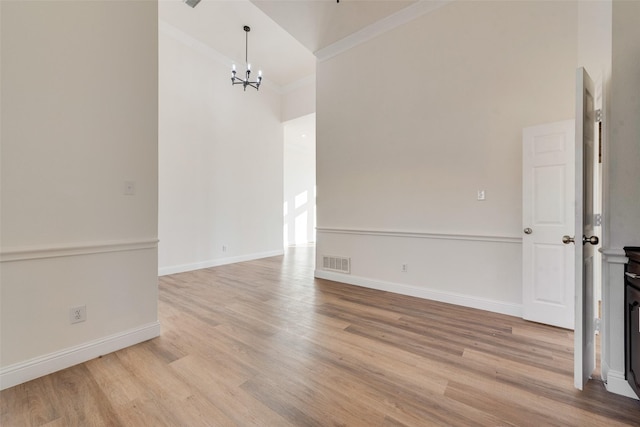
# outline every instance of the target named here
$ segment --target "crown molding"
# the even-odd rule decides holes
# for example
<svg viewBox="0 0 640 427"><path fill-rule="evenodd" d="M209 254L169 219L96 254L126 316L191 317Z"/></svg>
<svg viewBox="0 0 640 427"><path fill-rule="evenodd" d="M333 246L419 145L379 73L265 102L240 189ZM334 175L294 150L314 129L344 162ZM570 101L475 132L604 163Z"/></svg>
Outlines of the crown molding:
<svg viewBox="0 0 640 427"><path fill-rule="evenodd" d="M419 1L352 34L324 48L320 49L314 53L319 62L325 61L367 41L407 23L448 4L456 0L419 0Z"/></svg>

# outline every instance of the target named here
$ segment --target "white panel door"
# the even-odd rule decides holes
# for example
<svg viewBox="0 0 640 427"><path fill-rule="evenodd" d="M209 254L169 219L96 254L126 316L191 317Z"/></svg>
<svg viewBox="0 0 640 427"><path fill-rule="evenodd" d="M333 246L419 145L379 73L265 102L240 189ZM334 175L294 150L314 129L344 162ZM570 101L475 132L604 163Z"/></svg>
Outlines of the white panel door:
<svg viewBox="0 0 640 427"><path fill-rule="evenodd" d="M576 303L574 342L574 386L581 391L595 369L595 300L593 269L594 248L598 243L598 238L594 236L593 188L594 184L594 143L595 129L594 84L584 68L578 68L576 80L576 158L575 167L576 171L575 188L576 193L574 238L565 235L564 241L568 243L575 240L575 258L574 262Z"/></svg>
<svg viewBox="0 0 640 427"><path fill-rule="evenodd" d="M562 236L574 230L575 121L567 120L523 129L523 319L570 329L574 329L574 292L575 288L574 273L574 247L562 244Z"/></svg>

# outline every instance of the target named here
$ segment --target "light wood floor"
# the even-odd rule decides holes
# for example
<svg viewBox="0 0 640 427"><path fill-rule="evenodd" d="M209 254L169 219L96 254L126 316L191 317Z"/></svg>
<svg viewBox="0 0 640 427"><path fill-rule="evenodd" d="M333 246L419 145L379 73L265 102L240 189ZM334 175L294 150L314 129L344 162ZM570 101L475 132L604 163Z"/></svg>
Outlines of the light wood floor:
<svg viewBox="0 0 640 427"><path fill-rule="evenodd" d="M160 277L160 315L163 336L1 392L2 427L15 426L495 426L595 426L640 425L640 402L607 393L600 381L592 380L583 393L572 387L572 334L567 331L526 322L521 319L321 280L313 280L313 248L290 249L286 256Z"/></svg>

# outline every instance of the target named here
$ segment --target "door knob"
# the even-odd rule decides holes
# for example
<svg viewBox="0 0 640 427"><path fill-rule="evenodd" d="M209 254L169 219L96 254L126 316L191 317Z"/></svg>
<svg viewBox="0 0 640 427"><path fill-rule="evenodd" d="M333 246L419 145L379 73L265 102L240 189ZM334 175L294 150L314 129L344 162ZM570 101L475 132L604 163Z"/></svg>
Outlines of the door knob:
<svg viewBox="0 0 640 427"><path fill-rule="evenodd" d="M565 244L574 243L574 237L571 237L567 235L564 235L562 238L562 242Z"/></svg>
<svg viewBox="0 0 640 427"><path fill-rule="evenodd" d="M532 229L527 227L527 228L524 229L524 233L527 234L532 234Z"/></svg>
<svg viewBox="0 0 640 427"><path fill-rule="evenodd" d="M592 236L588 238L585 236L583 236L582 243L583 241L583 245L587 243L589 243L593 245L597 245L599 242L599 238L596 236Z"/></svg>

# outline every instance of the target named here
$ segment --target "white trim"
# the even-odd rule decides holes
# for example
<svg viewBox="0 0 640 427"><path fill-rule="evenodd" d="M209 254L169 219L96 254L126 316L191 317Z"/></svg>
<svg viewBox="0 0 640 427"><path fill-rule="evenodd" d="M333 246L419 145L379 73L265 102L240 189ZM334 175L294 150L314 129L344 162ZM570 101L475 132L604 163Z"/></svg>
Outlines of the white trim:
<svg viewBox="0 0 640 427"><path fill-rule="evenodd" d="M318 233L348 234L357 235L366 235L392 237L414 238L433 239L455 240L472 241L493 242L522 244L522 237L478 235L456 234L436 233L409 231L385 230L376 230L354 229L340 228L318 227L316 229Z"/></svg>
<svg viewBox="0 0 640 427"><path fill-rule="evenodd" d="M320 62L324 61L340 54L352 48L420 17L450 3L455 0L421 0L360 30L338 41L315 52L314 53Z"/></svg>
<svg viewBox="0 0 640 427"><path fill-rule="evenodd" d="M611 264L625 264L629 261L624 250L620 248L599 248L599 252L603 255L603 260Z"/></svg>
<svg viewBox="0 0 640 427"><path fill-rule="evenodd" d="M49 354L5 367L0 370L0 391L31 380L87 361L95 358L154 338L160 336L160 323L156 321L136 328Z"/></svg>
<svg viewBox="0 0 640 427"><path fill-rule="evenodd" d="M114 252L118 252L157 248L158 241L157 237L152 239L131 241L115 241L95 242L75 245L39 246L15 248L9 248L0 252L0 262L5 262L31 260L49 258L74 256Z"/></svg>
<svg viewBox="0 0 640 427"><path fill-rule="evenodd" d="M463 306L508 315L522 318L522 305L509 303L472 296L458 294L423 288L411 285L380 281L370 279L362 277L330 272L317 269L314 272L314 276L318 278L384 291L431 300Z"/></svg>
<svg viewBox="0 0 640 427"><path fill-rule="evenodd" d="M224 265L271 257L284 255L284 249L278 250L256 253L232 257L214 259L193 263L178 265L163 267L159 268L158 275L161 276L208 268Z"/></svg>
<svg viewBox="0 0 640 427"><path fill-rule="evenodd" d="M621 395L635 399L640 401L640 398L636 395L634 391L628 383L623 372L608 370L605 386L609 392Z"/></svg>

